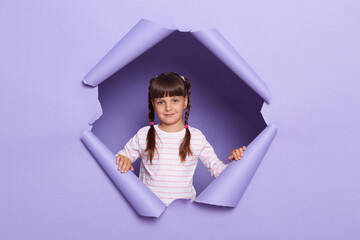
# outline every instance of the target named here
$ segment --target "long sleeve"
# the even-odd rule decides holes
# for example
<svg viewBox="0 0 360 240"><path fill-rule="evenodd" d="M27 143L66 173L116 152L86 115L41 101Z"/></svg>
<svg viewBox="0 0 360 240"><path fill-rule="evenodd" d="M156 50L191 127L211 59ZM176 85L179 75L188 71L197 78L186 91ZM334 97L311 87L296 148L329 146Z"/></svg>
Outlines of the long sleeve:
<svg viewBox="0 0 360 240"><path fill-rule="evenodd" d="M136 159L140 158L140 151L139 136L139 132L138 132L127 142L124 148L125 149L120 150L117 154L123 155L127 157L132 161L130 162L135 162L136 160Z"/></svg>
<svg viewBox="0 0 360 240"><path fill-rule="evenodd" d="M213 148L208 141L207 141L205 136L203 134L203 137L201 145L201 149L200 153L199 158L203 165L207 168L211 175L215 178L220 175L220 174L228 165L223 163L217 156Z"/></svg>

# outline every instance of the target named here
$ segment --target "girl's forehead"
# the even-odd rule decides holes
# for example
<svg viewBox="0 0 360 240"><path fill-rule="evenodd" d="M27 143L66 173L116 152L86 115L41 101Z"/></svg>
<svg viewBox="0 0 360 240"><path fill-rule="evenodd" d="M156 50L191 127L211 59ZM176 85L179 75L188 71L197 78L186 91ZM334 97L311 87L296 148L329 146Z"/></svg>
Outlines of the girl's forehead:
<svg viewBox="0 0 360 240"><path fill-rule="evenodd" d="M183 96L174 96L168 97L170 96L164 97L166 96L159 98L154 98L157 99L161 99L174 98L183 98Z"/></svg>

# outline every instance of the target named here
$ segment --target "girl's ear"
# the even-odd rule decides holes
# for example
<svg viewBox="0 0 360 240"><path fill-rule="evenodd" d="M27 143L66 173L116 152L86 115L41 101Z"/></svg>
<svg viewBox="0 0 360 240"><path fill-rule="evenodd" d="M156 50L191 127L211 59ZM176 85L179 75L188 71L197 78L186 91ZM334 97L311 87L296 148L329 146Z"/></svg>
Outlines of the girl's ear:
<svg viewBox="0 0 360 240"><path fill-rule="evenodd" d="M184 109L187 107L188 98L189 97L185 96L184 101L184 106L185 104Z"/></svg>

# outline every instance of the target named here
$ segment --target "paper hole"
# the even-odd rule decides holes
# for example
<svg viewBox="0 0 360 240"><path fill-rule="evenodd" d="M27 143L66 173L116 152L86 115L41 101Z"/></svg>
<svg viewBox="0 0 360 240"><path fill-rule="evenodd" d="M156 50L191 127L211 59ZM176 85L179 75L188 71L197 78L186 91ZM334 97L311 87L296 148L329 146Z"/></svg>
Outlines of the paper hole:
<svg viewBox="0 0 360 240"><path fill-rule="evenodd" d="M93 124L92 132L114 153L122 149L128 140L142 127L148 125L147 93L149 81L153 76L166 71L172 71L189 77L191 84L191 108L189 118L189 125L199 129L203 132L219 157L223 162L228 163L227 159L232 149L248 144L267 126L260 112L264 100L221 61L189 33L175 31L167 37L98 85L99 93L99 99L104 114ZM209 173L199 161L194 177L194 185L198 195L210 182L212 178ZM139 158L134 165L135 169L134 173L138 175L140 160ZM159 123L158 119L155 119L155 124Z"/></svg>

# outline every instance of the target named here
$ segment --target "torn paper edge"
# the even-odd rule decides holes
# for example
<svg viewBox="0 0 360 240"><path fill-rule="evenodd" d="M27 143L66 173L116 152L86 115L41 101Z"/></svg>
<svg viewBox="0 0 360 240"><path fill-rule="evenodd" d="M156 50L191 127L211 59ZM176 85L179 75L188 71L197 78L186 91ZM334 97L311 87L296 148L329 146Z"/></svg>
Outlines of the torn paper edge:
<svg viewBox="0 0 360 240"><path fill-rule="evenodd" d="M132 61L176 30L164 28L148 20L142 19L106 54L84 78L84 83L91 86L98 86L102 82L118 71Z"/></svg>
<svg viewBox="0 0 360 240"><path fill-rule="evenodd" d="M272 142L277 132L277 128L274 124L270 124L247 146L244 152L244 155L240 161L232 161L227 168L203 190L195 200L195 202L227 207L235 207L238 203L246 190L249 184Z"/></svg>
<svg viewBox="0 0 360 240"><path fill-rule="evenodd" d="M268 87L265 83L259 76L240 55L220 33L217 29L211 29L207 30L199 31L190 33L200 42L211 52L216 56L228 67L242 80L252 89L260 96L264 99L265 102L270 103L271 99L271 95L270 91Z"/></svg>
<svg viewBox="0 0 360 240"><path fill-rule="evenodd" d="M176 30L174 29L167 29L148 20L141 19L95 66L84 78L83 82L90 86L96 87L102 82L152 47ZM82 134L81 139L101 165L115 184L134 208L139 215L158 217L167 208L154 193L148 188L131 172L124 174L119 174L115 165L110 167L107 164L115 162L115 155L101 143L91 131L86 131ZM223 173L211 182L207 188L194 200L197 202L221 206L235 207L245 191L257 168L264 156L272 141L271 139L266 146L253 144L258 147L247 147L246 151L247 153L239 163L244 162L250 158L249 162L257 163L251 168L243 166L235 162L225 169ZM188 32L191 34L216 56L249 86L263 98L265 102L269 104L271 99L271 95L269 89L265 83L237 52L216 29L193 32ZM234 180L245 183L241 189L237 188L232 188L232 193L236 189L237 195L233 197L229 194L224 194L224 197L229 199L218 200L213 198L213 193L219 186L223 185L232 186ZM138 200L151 195L148 190L157 198L150 200L155 205L137 205ZM244 172L247 169L252 169L251 174L245 179L239 180L237 176L231 178L232 172L236 175L240 172ZM126 188L122 181L136 185L136 191ZM272 137L275 137L277 129L272 123L263 132L268 129L276 130ZM100 116L96 116L96 119L91 119L89 123L92 124L102 115L102 111ZM260 155L257 157L246 157L253 151L252 155ZM256 137L252 143L258 141L261 134ZM143 185L147 190L141 190ZM114 168L117 174L113 174Z"/></svg>
<svg viewBox="0 0 360 240"><path fill-rule="evenodd" d="M120 174L117 169L116 160L116 155L109 150L91 131L85 131L82 136L81 140L87 148L92 154L107 174L112 181L117 187L133 207L139 215L149 217L159 217L163 213L166 208L166 205L145 185L143 183L131 170L126 173Z"/></svg>

